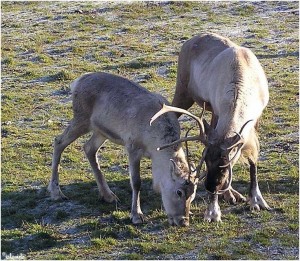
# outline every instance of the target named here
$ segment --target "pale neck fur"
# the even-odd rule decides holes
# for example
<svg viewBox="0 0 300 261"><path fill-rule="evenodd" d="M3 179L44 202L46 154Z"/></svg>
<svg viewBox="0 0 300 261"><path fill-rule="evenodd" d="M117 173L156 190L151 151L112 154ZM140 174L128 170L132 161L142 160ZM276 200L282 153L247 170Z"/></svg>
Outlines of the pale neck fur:
<svg viewBox="0 0 300 261"><path fill-rule="evenodd" d="M246 141L248 138L256 122L256 118L252 117L252 118L248 117L244 117L234 116L236 117L228 118L220 118L217 125L216 129L217 137L220 139L225 139L233 137L240 131L242 127L248 120L252 120L253 118L253 121L249 122L244 128L242 134L242 135Z"/></svg>

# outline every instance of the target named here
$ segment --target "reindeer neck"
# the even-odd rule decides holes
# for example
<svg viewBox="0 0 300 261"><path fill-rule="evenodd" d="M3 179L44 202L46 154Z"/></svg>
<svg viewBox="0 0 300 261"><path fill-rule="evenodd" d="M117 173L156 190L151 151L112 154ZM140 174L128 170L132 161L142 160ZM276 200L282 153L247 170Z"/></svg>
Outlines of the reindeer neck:
<svg viewBox="0 0 300 261"><path fill-rule="evenodd" d="M229 140L237 135L235 133L239 133L243 125L249 120L251 120L252 119L248 117L245 117L243 113L238 111L234 111L231 116L229 114L227 118L225 117L219 119L216 129L215 138L219 140ZM242 134L243 137L246 138L250 135L250 131L255 123L256 122L249 122L244 128Z"/></svg>

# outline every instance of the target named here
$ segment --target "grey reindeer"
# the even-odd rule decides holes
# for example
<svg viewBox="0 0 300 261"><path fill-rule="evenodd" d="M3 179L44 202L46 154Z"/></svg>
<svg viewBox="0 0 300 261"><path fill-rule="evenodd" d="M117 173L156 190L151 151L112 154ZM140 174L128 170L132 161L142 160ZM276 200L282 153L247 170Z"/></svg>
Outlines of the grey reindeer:
<svg viewBox="0 0 300 261"><path fill-rule="evenodd" d="M96 153L107 139L116 144L123 145L128 153L129 161L130 182L132 189L132 198L131 219L134 224L142 223L144 219L140 204L140 189L141 185L140 170L140 162L142 157L149 157L152 162L153 187L156 191L161 193L163 205L171 225L188 226L189 222L190 205L195 196L198 179L196 177L195 172L191 173L183 150L180 144L161 151L156 150L162 144L177 140L180 136L180 127L176 115L172 112L167 114L150 127L149 122L151 118L160 109L162 104L167 102L162 96L150 92L136 83L122 77L106 73L99 72L85 74L74 81L71 86L74 116L69 125L62 134L55 138L52 165L52 174L48 189L51 194L51 198L55 200L65 197L59 186L59 179L58 168L62 153L68 145L84 134L92 131L92 136L84 145L84 150L94 174L101 198L107 202L114 202L118 198L110 189L101 171Z"/></svg>

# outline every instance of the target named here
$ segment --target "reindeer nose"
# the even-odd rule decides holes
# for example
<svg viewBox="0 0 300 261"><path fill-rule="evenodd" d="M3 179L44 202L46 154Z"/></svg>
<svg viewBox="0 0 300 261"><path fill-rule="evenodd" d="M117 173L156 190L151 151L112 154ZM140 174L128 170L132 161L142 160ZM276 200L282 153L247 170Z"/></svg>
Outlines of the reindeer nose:
<svg viewBox="0 0 300 261"><path fill-rule="evenodd" d="M189 226L189 218L187 217L179 217L179 218L174 220L177 226L185 227Z"/></svg>
<svg viewBox="0 0 300 261"><path fill-rule="evenodd" d="M189 225L189 220L182 220L180 226L184 227L188 227Z"/></svg>
<svg viewBox="0 0 300 261"><path fill-rule="evenodd" d="M189 226L189 217L181 216L177 216L173 217L170 217L168 218L170 225L174 226L178 226L185 227Z"/></svg>

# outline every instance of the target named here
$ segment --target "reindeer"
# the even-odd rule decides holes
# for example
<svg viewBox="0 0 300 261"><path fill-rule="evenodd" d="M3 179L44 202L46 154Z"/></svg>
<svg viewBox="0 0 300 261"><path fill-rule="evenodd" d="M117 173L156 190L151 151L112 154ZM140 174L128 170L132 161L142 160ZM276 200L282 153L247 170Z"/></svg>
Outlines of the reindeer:
<svg viewBox="0 0 300 261"><path fill-rule="evenodd" d="M113 202L117 200L117 196L111 191L100 168L96 154L98 150L106 140L125 146L129 156L129 168L132 191L132 198L131 219L134 224L142 223L144 219L140 204L140 189L141 185L140 170L140 162L142 157L149 157L152 161L153 188L161 193L163 205L168 216L170 225L189 226L189 219L190 205L195 196L197 181L194 173L190 172L184 152L179 144L161 152L155 149L162 143L172 142L180 137L180 126L175 113L170 112L150 127L149 122L152 115L160 109L162 103L168 102L162 96L150 92L133 82L121 77L105 73L88 73L75 80L71 85L73 104L73 112L74 116L69 125L62 134L55 139L52 166L52 174L48 189L51 194L51 198L55 200L66 197L62 192L59 186L58 168L62 152L71 143L84 134L92 131L92 137L84 144L84 150L94 174L100 194L100 198L107 202Z"/></svg>
<svg viewBox="0 0 300 261"><path fill-rule="evenodd" d="M251 210L270 209L261 194L257 179L257 163L259 151L259 143L256 132L258 121L269 100L268 85L266 77L262 68L255 55L248 49L237 45L228 39L213 33L209 33L194 37L183 44L179 55L177 77L176 90L171 106L166 106L152 118L152 122L158 117L166 112L176 112L178 117L183 113L187 114L197 120L200 130L199 135L181 139L172 143L172 146L183 141L200 140L205 146L198 168L198 172L205 160L207 171L205 182L205 187L208 192L209 204L204 216L206 221L221 221L221 213L218 201L218 195L223 195L225 199L234 202L247 200L241 194L232 188L232 168L239 158L243 159L250 165L250 182L249 201ZM204 108L201 117L197 117L186 110L192 106L194 102ZM203 118L205 108L213 113L210 126Z"/></svg>

